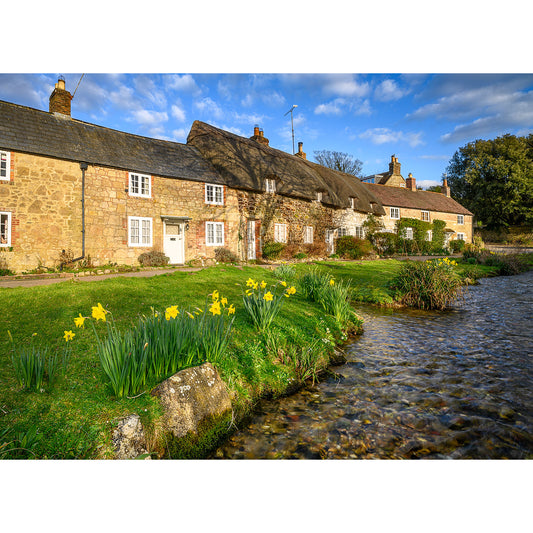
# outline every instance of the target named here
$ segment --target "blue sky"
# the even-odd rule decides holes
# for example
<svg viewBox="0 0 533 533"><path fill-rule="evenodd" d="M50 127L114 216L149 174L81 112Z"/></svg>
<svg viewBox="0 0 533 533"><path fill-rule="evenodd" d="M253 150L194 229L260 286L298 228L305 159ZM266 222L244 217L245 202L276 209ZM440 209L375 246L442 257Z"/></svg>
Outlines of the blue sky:
<svg viewBox="0 0 533 533"><path fill-rule="evenodd" d="M334 150L349 153L363 162L363 173L367 175L387 170L391 155L395 154L401 163L404 177L411 171L419 184L425 187L439 182L447 164L456 150L471 140L492 138L507 133L523 135L533 132L533 75L523 74L289 74L213 74L106 74L86 73L81 81L72 103L72 116L77 119L132 133L185 143L192 122L197 119L246 137L252 136L255 123L263 128L271 146L287 152L292 152L291 120L286 112L296 103L293 113L296 148L300 140L309 160L314 160L314 150ZM74 92L82 74L62 72L47 74L0 74L0 99L44 110L48 110L48 98L60 73L65 76L67 89Z"/></svg>

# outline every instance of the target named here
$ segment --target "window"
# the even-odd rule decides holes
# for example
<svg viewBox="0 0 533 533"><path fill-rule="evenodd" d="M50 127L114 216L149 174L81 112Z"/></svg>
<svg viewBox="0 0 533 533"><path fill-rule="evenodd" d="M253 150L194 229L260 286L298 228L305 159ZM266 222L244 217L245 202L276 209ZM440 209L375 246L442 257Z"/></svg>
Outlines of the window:
<svg viewBox="0 0 533 533"><path fill-rule="evenodd" d="M129 235L129 246L152 246L152 218L136 217L130 216L132 217L128 217Z"/></svg>
<svg viewBox="0 0 533 533"><path fill-rule="evenodd" d="M303 241L304 243L308 244L312 244L313 242L313 227L311 226L304 226Z"/></svg>
<svg viewBox="0 0 533 533"><path fill-rule="evenodd" d="M457 224L462 225L464 225L464 215L457 215Z"/></svg>
<svg viewBox="0 0 533 533"><path fill-rule="evenodd" d="M424 221L430 222L430 215L429 211L421 211L421 220Z"/></svg>
<svg viewBox="0 0 533 533"><path fill-rule="evenodd" d="M9 181L10 177L10 152L0 151L0 180L4 180Z"/></svg>
<svg viewBox="0 0 533 533"><path fill-rule="evenodd" d="M425 240L428 241L432 241L432 230L428 230L426 233L426 235Z"/></svg>
<svg viewBox="0 0 533 533"><path fill-rule="evenodd" d="M224 222L206 222L206 246L224 246Z"/></svg>
<svg viewBox="0 0 533 533"><path fill-rule="evenodd" d="M286 243L287 241L287 225L285 224L275 224L274 227L274 241L277 242Z"/></svg>
<svg viewBox="0 0 533 533"><path fill-rule="evenodd" d="M151 177L147 175L138 174L134 173L129 173L129 194L132 196L147 197L151 197Z"/></svg>
<svg viewBox="0 0 533 533"><path fill-rule="evenodd" d="M406 227L404 231L404 238L410 240L414 239L413 238L413 228L411 227Z"/></svg>
<svg viewBox="0 0 533 533"><path fill-rule="evenodd" d="M349 235L348 231L346 227L340 227L342 228L338 228L337 235L337 237L343 237Z"/></svg>
<svg viewBox="0 0 533 533"><path fill-rule="evenodd" d="M323 192L319 191L317 191L317 200L318 202L322 202L323 196Z"/></svg>
<svg viewBox="0 0 533 533"><path fill-rule="evenodd" d="M365 233L364 228L363 226L356 226L355 229L355 236L362 239L365 237Z"/></svg>
<svg viewBox="0 0 533 533"><path fill-rule="evenodd" d="M463 233L457 233L457 240L461 240L465 241L465 234Z"/></svg>
<svg viewBox="0 0 533 533"><path fill-rule="evenodd" d="M265 179L265 189L267 193L275 193L276 188L276 184L275 179L270 178L266 178L268 179Z"/></svg>
<svg viewBox="0 0 533 533"><path fill-rule="evenodd" d="M391 207L390 210L390 218L393 219L400 219L400 208L395 207Z"/></svg>
<svg viewBox="0 0 533 533"><path fill-rule="evenodd" d="M355 209L355 206L357 198L353 197L350 197L350 207L353 209Z"/></svg>
<svg viewBox="0 0 533 533"><path fill-rule="evenodd" d="M0 212L0 247L7 247L11 246L11 212Z"/></svg>
<svg viewBox="0 0 533 533"><path fill-rule="evenodd" d="M223 186L219 185L205 184L205 202L208 204L223 205L224 197L223 190Z"/></svg>

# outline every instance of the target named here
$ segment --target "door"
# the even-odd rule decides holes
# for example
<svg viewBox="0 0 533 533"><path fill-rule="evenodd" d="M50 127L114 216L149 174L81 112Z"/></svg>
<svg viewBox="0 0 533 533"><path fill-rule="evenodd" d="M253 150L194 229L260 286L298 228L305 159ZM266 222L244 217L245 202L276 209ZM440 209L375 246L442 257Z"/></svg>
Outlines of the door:
<svg viewBox="0 0 533 533"><path fill-rule="evenodd" d="M184 252L184 223L169 222L165 222L164 245L164 253L169 259L169 264L183 264L185 255Z"/></svg>
<svg viewBox="0 0 533 533"><path fill-rule="evenodd" d="M255 234L256 236L255 225L255 220L248 220L247 225L247 260L256 260L256 241Z"/></svg>
<svg viewBox="0 0 533 533"><path fill-rule="evenodd" d="M328 255L330 255L334 253L334 238L335 230L326 230L325 239L327 250Z"/></svg>

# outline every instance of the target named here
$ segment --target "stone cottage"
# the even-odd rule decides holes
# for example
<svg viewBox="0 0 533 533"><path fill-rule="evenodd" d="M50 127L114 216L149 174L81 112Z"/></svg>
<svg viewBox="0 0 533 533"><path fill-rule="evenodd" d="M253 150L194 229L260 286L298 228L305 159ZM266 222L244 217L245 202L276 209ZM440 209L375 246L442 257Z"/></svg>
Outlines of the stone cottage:
<svg viewBox="0 0 533 533"><path fill-rule="evenodd" d="M440 220L446 222L445 234L446 238L445 245L451 240L461 239L471 244L473 237L473 214L450 197L450 191L445 178L441 193L420 190L416 189L416 180L410 172L406 180L401 174L401 165L393 154L389 167L389 171L363 178L364 186L378 198L385 210L385 216L381 219L386 231L394 232L396 228L396 222L402 218L414 218L429 222Z"/></svg>

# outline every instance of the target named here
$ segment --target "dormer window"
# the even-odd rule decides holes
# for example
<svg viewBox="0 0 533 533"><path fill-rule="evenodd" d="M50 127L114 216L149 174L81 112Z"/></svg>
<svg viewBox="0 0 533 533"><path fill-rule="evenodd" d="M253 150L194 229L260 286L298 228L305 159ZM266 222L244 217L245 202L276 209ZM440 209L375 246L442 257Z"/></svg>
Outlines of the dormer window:
<svg viewBox="0 0 533 533"><path fill-rule="evenodd" d="M351 209L355 209L355 205L356 205L357 198L353 197L350 197L350 207Z"/></svg>
<svg viewBox="0 0 533 533"><path fill-rule="evenodd" d="M266 178L265 181L265 189L267 193L275 193L276 191L276 183L275 179L270 178Z"/></svg>
<svg viewBox="0 0 533 533"><path fill-rule="evenodd" d="M317 196L316 198L318 202L322 202L323 198L323 192L321 191L317 191Z"/></svg>

